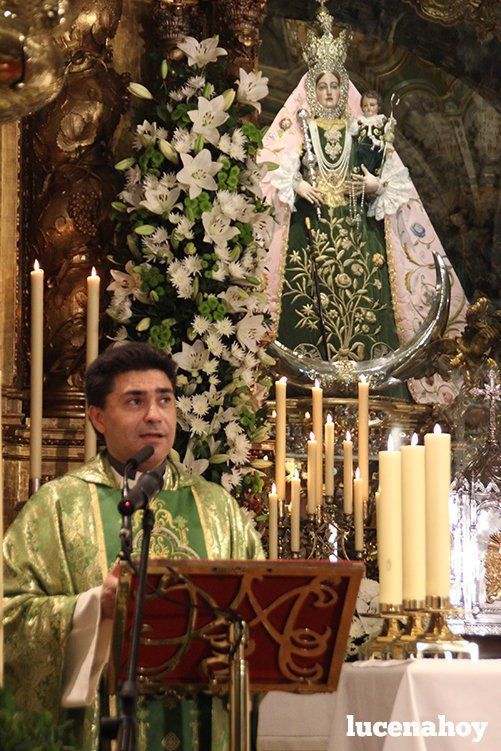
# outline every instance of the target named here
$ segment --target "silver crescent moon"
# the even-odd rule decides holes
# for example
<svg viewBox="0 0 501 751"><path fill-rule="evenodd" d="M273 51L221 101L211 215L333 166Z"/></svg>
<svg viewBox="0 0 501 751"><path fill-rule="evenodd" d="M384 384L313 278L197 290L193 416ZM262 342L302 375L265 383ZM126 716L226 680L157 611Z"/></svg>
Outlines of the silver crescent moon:
<svg viewBox="0 0 501 751"><path fill-rule="evenodd" d="M352 360L325 361L296 353L276 340L268 346L267 352L277 360L277 370L282 376L286 376L289 382L300 389L308 390L317 378L326 396L355 393L357 383L363 375L373 388L382 390L409 378L422 377L429 372L429 360L427 349L431 343L442 336L446 329L449 316L451 287L448 273L443 259L440 255L433 253L436 275L435 289L429 312L419 329L409 341L387 355L375 359L357 362Z"/></svg>

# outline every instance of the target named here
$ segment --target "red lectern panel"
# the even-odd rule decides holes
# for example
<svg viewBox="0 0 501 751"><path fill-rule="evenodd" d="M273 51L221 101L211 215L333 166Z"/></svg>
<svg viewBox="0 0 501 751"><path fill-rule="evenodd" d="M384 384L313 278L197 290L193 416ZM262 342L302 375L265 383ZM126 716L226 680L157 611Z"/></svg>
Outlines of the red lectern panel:
<svg viewBox="0 0 501 751"><path fill-rule="evenodd" d="M173 561L151 560L148 571L149 590L146 599L138 670L142 690L146 693L155 693L178 688L187 691L204 687L214 691L228 686L228 613L236 611L248 623L250 630L248 656L252 691L282 690L310 692L335 690L344 656L358 589L364 570L363 564L354 562L282 561ZM114 674L121 680L125 677L137 579L124 567L121 578L114 645L115 661ZM116 681L112 680L112 690L116 689Z"/></svg>

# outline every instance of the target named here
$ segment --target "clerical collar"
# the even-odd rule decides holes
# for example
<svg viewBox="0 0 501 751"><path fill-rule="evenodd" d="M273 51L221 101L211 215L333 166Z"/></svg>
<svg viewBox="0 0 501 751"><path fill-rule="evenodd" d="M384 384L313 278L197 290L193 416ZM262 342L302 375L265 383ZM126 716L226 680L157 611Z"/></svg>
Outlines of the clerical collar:
<svg viewBox="0 0 501 751"><path fill-rule="evenodd" d="M122 463L112 456L108 450L107 455L110 464L115 473L121 478L123 478L125 468L125 464ZM166 457L162 464L155 468L154 467L155 471L164 476L168 459ZM136 480L136 475L140 475L143 473L138 469L128 472L128 478L129 482Z"/></svg>

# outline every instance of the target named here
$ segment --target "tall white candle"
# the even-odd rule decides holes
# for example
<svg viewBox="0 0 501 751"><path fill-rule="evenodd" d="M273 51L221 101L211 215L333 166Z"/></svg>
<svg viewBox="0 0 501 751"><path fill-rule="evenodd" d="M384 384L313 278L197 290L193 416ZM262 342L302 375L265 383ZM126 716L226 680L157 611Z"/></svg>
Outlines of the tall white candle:
<svg viewBox="0 0 501 751"><path fill-rule="evenodd" d="M402 536L403 558L403 598L404 604L419 603L424 604L426 593L426 543L425 520L425 447L417 445L418 436L414 433L410 446L401 446L402 478Z"/></svg>
<svg viewBox="0 0 501 751"><path fill-rule="evenodd" d="M426 434L424 439L425 449L426 523L426 597L437 597L448 598L450 586L450 538L449 501L451 474L451 443L450 434L442 433L440 426L436 425L432 434Z"/></svg>
<svg viewBox="0 0 501 751"><path fill-rule="evenodd" d="M369 466L368 443L369 419L369 385L363 374L358 384L358 463L361 473L362 482L364 507L366 507L369 495Z"/></svg>
<svg viewBox="0 0 501 751"><path fill-rule="evenodd" d="M286 399L287 379L284 377L275 382L276 415L275 430L275 483L279 500L284 501L286 496Z"/></svg>
<svg viewBox="0 0 501 751"><path fill-rule="evenodd" d="M91 275L87 277L87 315L86 338L86 365L89 366L98 355L99 347L99 312L100 290L100 279L93 266ZM96 454L97 448L97 442L96 435L92 427L90 420L86 417L85 426L85 461L89 461Z"/></svg>
<svg viewBox="0 0 501 751"><path fill-rule="evenodd" d="M313 431L317 444L316 473L316 502L318 506L322 505L323 495L323 403L323 392L318 380L315 380L315 384L312 388L312 413L313 417L312 422Z"/></svg>
<svg viewBox="0 0 501 751"><path fill-rule="evenodd" d="M269 511L269 559L278 559L278 497L275 484L273 483L271 492L268 497Z"/></svg>
<svg viewBox="0 0 501 751"><path fill-rule="evenodd" d="M300 502L301 482L298 470L295 470L294 476L291 480L291 552L299 552L300 548Z"/></svg>
<svg viewBox="0 0 501 751"><path fill-rule="evenodd" d="M309 514L314 514L316 511L317 502L316 495L316 489L317 485L316 480L317 444L314 434L310 432L310 438L307 445L307 510Z"/></svg>
<svg viewBox="0 0 501 751"><path fill-rule="evenodd" d="M331 415L328 414L324 428L325 430L325 490L326 496L334 496L334 423Z"/></svg>
<svg viewBox="0 0 501 751"><path fill-rule="evenodd" d="M353 514L353 489L352 485L353 481L353 445L351 439L351 435L348 430L346 434L346 439L343 443L343 483L344 487L343 502L343 509L345 514Z"/></svg>
<svg viewBox="0 0 501 751"><path fill-rule="evenodd" d="M37 259L34 264L34 269L30 274L31 300L30 334L31 350L30 377L30 479L35 480L40 480L42 475L42 421L43 399L43 340L44 326L43 307L44 285L44 271L40 268Z"/></svg>
<svg viewBox="0 0 501 751"><path fill-rule="evenodd" d="M384 605L401 605L402 601L402 513L401 490L401 452L393 450L393 443L391 435L388 442L388 450L379 452L379 471L380 489L379 502L377 510L377 527L378 561L380 580L380 603Z"/></svg>
<svg viewBox="0 0 501 751"><path fill-rule="evenodd" d="M361 476L360 469L357 467L353 484L354 506L354 534L355 552L363 552L364 548L364 523L363 500L363 483Z"/></svg>

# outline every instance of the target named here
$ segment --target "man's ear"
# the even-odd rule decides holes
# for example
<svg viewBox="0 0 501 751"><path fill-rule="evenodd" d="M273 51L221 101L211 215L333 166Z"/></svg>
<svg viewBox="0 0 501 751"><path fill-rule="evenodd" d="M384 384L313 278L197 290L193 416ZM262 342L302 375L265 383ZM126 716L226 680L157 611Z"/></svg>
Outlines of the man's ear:
<svg viewBox="0 0 501 751"><path fill-rule="evenodd" d="M104 425L103 412L102 408L92 405L88 406L88 415L91 422L95 430L99 433L104 435Z"/></svg>

